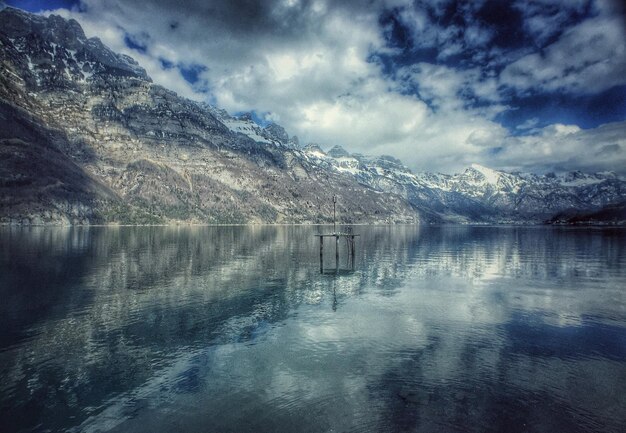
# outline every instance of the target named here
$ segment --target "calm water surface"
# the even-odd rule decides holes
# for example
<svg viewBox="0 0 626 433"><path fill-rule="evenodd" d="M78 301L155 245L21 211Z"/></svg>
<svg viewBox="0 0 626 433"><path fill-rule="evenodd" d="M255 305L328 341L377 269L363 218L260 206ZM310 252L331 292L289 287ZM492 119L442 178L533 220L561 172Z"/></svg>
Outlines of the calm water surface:
<svg viewBox="0 0 626 433"><path fill-rule="evenodd" d="M393 431L626 432L626 230L498 227L399 227L360 227L353 272L343 253L336 274L334 253L328 246L324 274L319 269L318 227L66 228L5 228L0 230L0 432L60 431L79 432L244 432Z"/></svg>

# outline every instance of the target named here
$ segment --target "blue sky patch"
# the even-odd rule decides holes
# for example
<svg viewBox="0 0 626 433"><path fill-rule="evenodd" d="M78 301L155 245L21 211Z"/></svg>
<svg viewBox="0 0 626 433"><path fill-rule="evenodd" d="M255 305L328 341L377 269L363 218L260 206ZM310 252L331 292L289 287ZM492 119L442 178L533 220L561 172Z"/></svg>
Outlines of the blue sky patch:
<svg viewBox="0 0 626 433"><path fill-rule="evenodd" d="M137 35L131 35L126 33L124 37L124 41L127 47L137 51L144 54L148 51L148 46L147 42L145 42L147 38L149 38L147 34L139 36Z"/></svg>
<svg viewBox="0 0 626 433"><path fill-rule="evenodd" d="M606 123L621 121L626 117L626 86L619 86L607 90L601 93L593 95L570 96L564 94L554 93L518 98L511 98L508 102L512 108L497 116L496 120L500 122L514 134L519 135L525 132L516 127L532 119L537 119L535 127L541 128L555 123L568 124L573 124L585 129L594 128Z"/></svg>
<svg viewBox="0 0 626 433"><path fill-rule="evenodd" d="M159 60L160 63L162 68L165 69L172 69L175 65L174 63L164 58L160 57Z"/></svg>
<svg viewBox="0 0 626 433"><path fill-rule="evenodd" d="M5 4L12 6L31 12L40 12L46 10L53 10L62 8L67 9L71 9L79 6L80 2L79 0L7 0Z"/></svg>
<svg viewBox="0 0 626 433"><path fill-rule="evenodd" d="M193 85L197 83L200 79L200 75L208 69L206 66L199 64L194 64L190 65L185 65L187 66L179 65L178 67L183 78L189 83Z"/></svg>

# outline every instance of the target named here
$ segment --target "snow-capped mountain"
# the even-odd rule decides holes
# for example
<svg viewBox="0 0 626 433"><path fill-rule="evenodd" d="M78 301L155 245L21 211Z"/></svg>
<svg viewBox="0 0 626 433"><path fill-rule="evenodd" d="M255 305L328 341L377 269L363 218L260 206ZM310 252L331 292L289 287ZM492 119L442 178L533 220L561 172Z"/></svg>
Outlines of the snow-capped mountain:
<svg viewBox="0 0 626 433"><path fill-rule="evenodd" d="M303 147L278 124L260 125L248 114L234 116L219 108L188 100L154 83L133 58L114 53L97 38L87 39L79 23L56 16L44 17L5 7L0 14L0 223L55 223L270 222L323 223L332 219L332 195L339 196L339 219L344 222L392 222L534 223L579 219L586 215L611 215L610 221L623 221L623 204L626 200L626 181L613 173L542 175L504 172L473 164L460 174L414 173L393 157L352 154L339 146L323 151L323 145L311 143Z"/></svg>
<svg viewBox="0 0 626 433"><path fill-rule="evenodd" d="M508 173L473 164L461 173L453 175L433 173L413 173L398 160L390 156L368 157L357 154L351 155L343 149L336 147L325 153L318 147L304 149L305 155L317 163L330 166L340 173L354 176L361 183L382 191L399 194L420 212L424 219L434 221L465 222L536 222L547 221L561 213L575 213L596 210L626 201L626 180L611 172L585 174L578 171L557 175L553 174L541 175L525 173Z"/></svg>

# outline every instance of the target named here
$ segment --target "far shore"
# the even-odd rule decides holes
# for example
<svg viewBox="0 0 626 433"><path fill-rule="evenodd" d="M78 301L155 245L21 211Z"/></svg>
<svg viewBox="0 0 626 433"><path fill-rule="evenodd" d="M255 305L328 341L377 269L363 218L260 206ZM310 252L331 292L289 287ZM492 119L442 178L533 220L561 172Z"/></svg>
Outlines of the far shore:
<svg viewBox="0 0 626 433"><path fill-rule="evenodd" d="M312 227L325 226L332 226L332 223L180 223L158 224L119 224L115 223L103 224L28 224L0 223L0 228L85 228L98 227L110 228L127 227L167 227L171 228L176 227L268 227L291 226L308 226ZM616 228L626 228L626 221L621 221L617 223L605 222L550 223L534 222L514 222L492 223L486 222L456 223L452 222L448 223L359 223L337 223L337 226L347 227L348 226L387 226L391 227L406 226L457 226L470 227L474 226L479 227L547 227L572 228L576 227L583 228L603 228L607 227Z"/></svg>

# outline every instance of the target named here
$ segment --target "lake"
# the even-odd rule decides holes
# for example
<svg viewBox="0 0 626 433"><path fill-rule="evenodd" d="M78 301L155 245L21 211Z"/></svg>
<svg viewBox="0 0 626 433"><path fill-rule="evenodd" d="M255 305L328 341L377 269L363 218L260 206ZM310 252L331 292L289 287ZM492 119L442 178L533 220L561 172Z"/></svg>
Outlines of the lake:
<svg viewBox="0 0 626 433"><path fill-rule="evenodd" d="M313 234L332 229L301 226L239 226L231 227L127 227L1 228L0 236L0 432L60 431L79 432L323 432L327 431L520 432L617 432L626 430L626 229L612 228L421 226L356 226L356 256L351 264L342 240L337 272L333 244L325 242L324 273L320 273L319 241Z"/></svg>

